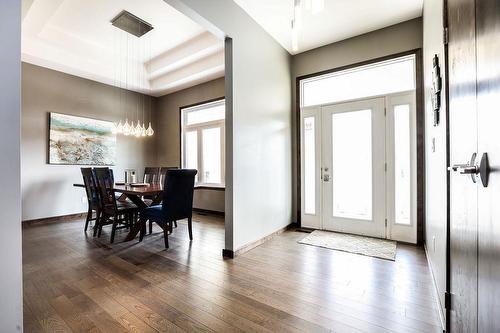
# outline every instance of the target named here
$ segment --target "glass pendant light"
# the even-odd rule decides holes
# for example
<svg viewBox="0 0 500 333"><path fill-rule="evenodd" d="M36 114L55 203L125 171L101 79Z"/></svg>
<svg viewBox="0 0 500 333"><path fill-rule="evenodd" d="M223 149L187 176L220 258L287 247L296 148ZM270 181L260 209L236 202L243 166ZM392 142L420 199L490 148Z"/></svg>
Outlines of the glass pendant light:
<svg viewBox="0 0 500 333"><path fill-rule="evenodd" d="M131 125L130 127L129 123L127 118L123 127L123 133L125 136L129 136L131 133Z"/></svg>
<svg viewBox="0 0 500 333"><path fill-rule="evenodd" d="M146 132L145 124L143 122L141 130L141 136L144 137L147 135Z"/></svg>
<svg viewBox="0 0 500 333"><path fill-rule="evenodd" d="M134 133L134 134L136 137L140 137L141 135L142 128L138 119L137 124L135 128Z"/></svg>
<svg viewBox="0 0 500 333"><path fill-rule="evenodd" d="M116 124L116 133L118 134L122 134L123 132L123 125L121 119L118 124L117 126Z"/></svg>
<svg viewBox="0 0 500 333"><path fill-rule="evenodd" d="M149 125L147 130L146 131L147 136L153 136L154 134L154 130L152 129L151 122L149 122Z"/></svg>

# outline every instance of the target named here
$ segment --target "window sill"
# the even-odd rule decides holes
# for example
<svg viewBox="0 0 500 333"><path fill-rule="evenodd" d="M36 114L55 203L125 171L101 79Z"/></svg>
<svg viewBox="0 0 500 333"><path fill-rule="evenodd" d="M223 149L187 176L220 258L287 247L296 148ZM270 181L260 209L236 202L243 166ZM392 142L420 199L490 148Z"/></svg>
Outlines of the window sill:
<svg viewBox="0 0 500 333"><path fill-rule="evenodd" d="M221 191L225 191L225 185L207 184L196 184L194 188L196 190L212 190Z"/></svg>

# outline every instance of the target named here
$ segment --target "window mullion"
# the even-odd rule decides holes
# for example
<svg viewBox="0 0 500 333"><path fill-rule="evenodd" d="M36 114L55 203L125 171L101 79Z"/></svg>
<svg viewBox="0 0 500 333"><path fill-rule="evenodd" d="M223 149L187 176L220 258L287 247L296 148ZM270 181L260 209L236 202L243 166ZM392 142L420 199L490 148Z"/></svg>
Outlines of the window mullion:
<svg viewBox="0 0 500 333"><path fill-rule="evenodd" d="M205 179L203 167L203 146L202 129L200 128L198 129L197 130L197 142L198 172L199 177L198 178L198 182L201 183L205 183Z"/></svg>

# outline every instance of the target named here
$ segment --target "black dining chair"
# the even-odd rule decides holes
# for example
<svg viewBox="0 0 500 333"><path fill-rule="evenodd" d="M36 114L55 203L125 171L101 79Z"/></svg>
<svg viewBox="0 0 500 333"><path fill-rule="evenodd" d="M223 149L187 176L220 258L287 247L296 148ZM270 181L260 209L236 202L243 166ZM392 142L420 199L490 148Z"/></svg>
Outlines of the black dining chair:
<svg viewBox="0 0 500 333"><path fill-rule="evenodd" d="M158 184L164 184L165 182L166 175L168 171L168 170L172 170L179 169L179 167L175 167L163 167L159 168L159 171ZM149 234L151 234L153 229L153 225L152 221L150 221L149 226ZM177 222L175 219L173 222L173 225L176 229L177 227Z"/></svg>
<svg viewBox="0 0 500 333"><path fill-rule="evenodd" d="M172 231L172 225L175 220L188 219L188 225L189 239L193 240L192 231L192 213L193 197L195 178L198 170L186 169L172 169L167 171L164 184L163 200L162 204L146 208L140 211L139 223L141 223L140 240L141 242L146 232L146 221L154 222L161 226L164 231L164 237L165 247L168 248L168 233Z"/></svg>
<svg viewBox="0 0 500 333"><path fill-rule="evenodd" d="M179 169L179 167L175 167L169 166L171 167L161 167L159 171L159 184L164 184L165 178L168 171L169 170Z"/></svg>
<svg viewBox="0 0 500 333"><path fill-rule="evenodd" d="M160 168L158 167L145 167L144 175L143 180L144 183L155 184L161 183L160 182Z"/></svg>
<svg viewBox="0 0 500 333"><path fill-rule="evenodd" d="M88 202L88 210L84 230L87 231L88 227L90 221L95 221L94 228L94 236L95 236L99 219L101 212L101 203L99 197L97 186L95 178L94 173L91 168L81 168L82 175ZM93 218L93 213L95 210L95 218Z"/></svg>
<svg viewBox="0 0 500 333"><path fill-rule="evenodd" d="M115 195L114 188L114 181L112 171L108 168L96 168L94 170L99 191L99 195L101 203L101 217L98 224L98 236L100 236L103 226L106 225L112 224L110 243L114 242L115 233L117 229L128 228L132 225L132 220L134 216L138 211L138 207L134 204L128 201L118 201ZM122 227L118 225L122 223Z"/></svg>

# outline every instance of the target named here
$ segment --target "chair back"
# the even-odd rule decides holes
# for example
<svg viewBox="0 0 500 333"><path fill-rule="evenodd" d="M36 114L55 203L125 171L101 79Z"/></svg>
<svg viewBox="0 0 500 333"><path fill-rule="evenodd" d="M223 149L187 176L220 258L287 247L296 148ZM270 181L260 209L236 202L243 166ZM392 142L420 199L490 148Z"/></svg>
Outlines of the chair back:
<svg viewBox="0 0 500 333"><path fill-rule="evenodd" d="M164 195L162 205L162 212L165 217L170 220L179 220L192 217L193 196L195 179L198 170L188 169L169 169L166 174L166 177L164 185Z"/></svg>
<svg viewBox="0 0 500 333"><path fill-rule="evenodd" d="M114 194L114 179L111 169L107 168L95 168L94 171L100 198L103 209L117 211L117 207L116 198Z"/></svg>
<svg viewBox="0 0 500 333"><path fill-rule="evenodd" d="M143 181L144 183L155 184L159 184L159 176L160 168L158 167L146 167L144 173Z"/></svg>
<svg viewBox="0 0 500 333"><path fill-rule="evenodd" d="M180 169L177 167L161 167L159 173L159 184L164 184L165 182L167 171L169 170Z"/></svg>
<svg viewBox="0 0 500 333"><path fill-rule="evenodd" d="M81 171L88 201L89 205L96 204L100 203L99 202L99 198L98 191L94 174L92 170L92 168L81 168Z"/></svg>

